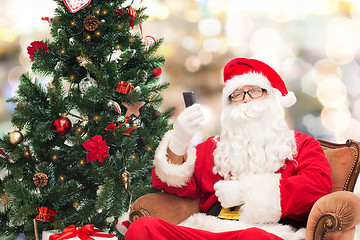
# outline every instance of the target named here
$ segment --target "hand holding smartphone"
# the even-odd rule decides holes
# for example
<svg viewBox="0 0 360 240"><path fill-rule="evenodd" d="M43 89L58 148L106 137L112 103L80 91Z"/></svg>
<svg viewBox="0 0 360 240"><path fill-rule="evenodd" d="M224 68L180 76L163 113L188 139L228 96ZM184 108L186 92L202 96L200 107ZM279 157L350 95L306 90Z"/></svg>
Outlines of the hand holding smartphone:
<svg viewBox="0 0 360 240"><path fill-rule="evenodd" d="M183 96L186 108L187 107L188 107L196 103L195 97L193 92L183 92Z"/></svg>

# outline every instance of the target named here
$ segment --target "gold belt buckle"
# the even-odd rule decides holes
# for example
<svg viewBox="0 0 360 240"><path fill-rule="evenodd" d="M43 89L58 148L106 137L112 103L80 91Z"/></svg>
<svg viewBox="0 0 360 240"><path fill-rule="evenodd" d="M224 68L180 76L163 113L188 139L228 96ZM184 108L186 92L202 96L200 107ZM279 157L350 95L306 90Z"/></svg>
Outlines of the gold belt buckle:
<svg viewBox="0 0 360 240"><path fill-rule="evenodd" d="M240 209L242 205L238 206L237 206L229 208L222 208L218 216L218 218L232 220L239 220L240 213Z"/></svg>

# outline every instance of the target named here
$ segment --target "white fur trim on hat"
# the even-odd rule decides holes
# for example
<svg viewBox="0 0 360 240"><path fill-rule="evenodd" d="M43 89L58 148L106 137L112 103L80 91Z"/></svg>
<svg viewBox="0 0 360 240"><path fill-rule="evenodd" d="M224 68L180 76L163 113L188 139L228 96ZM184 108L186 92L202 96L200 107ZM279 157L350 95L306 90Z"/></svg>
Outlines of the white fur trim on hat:
<svg viewBox="0 0 360 240"><path fill-rule="evenodd" d="M180 165L172 164L168 161L167 153L167 149L170 141L175 130L169 130L164 136L157 149L155 153L155 157L153 162L155 169L155 173L161 181L172 187L179 187L186 186L192 175L193 175L196 157L196 151L194 147L190 144L188 145L186 155L185 153L186 158L184 163Z"/></svg>
<svg viewBox="0 0 360 240"><path fill-rule="evenodd" d="M282 215L281 211L280 194L280 182L281 174L265 173L263 174L253 174L241 176L239 180L242 184L242 190L245 204L241 207L240 212L241 210L240 218L246 222L259 223L275 223L279 221Z"/></svg>
<svg viewBox="0 0 360 240"><path fill-rule="evenodd" d="M223 101L223 105L225 106L229 104L229 97L235 90L240 88L246 85L251 85L258 86L267 90L270 95L273 91L273 89L267 77L262 74L254 72L249 72L249 73L238 75L226 81L225 85L223 89L222 99Z"/></svg>
<svg viewBox="0 0 360 240"><path fill-rule="evenodd" d="M288 91L288 92L285 96L281 96L280 101L280 103L282 106L287 108L290 107L295 104L297 100L295 95L292 91Z"/></svg>

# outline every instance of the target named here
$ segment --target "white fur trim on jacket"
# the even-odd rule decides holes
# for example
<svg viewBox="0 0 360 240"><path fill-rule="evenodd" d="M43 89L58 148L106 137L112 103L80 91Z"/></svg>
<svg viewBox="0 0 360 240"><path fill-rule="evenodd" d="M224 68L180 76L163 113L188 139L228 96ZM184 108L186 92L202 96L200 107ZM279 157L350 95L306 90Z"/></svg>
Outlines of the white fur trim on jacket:
<svg viewBox="0 0 360 240"><path fill-rule="evenodd" d="M253 72L248 73L236 76L230 79L226 82L224 87L223 90L222 97L223 105L225 106L229 104L229 99L228 97L237 89L242 87L246 85L253 85L258 86L267 90L269 94L272 94L273 90L273 89L267 77L262 74Z"/></svg>
<svg viewBox="0 0 360 240"><path fill-rule="evenodd" d="M243 200L245 204L241 207L240 211L240 215L239 219L251 223L276 223L280 220L281 216L280 189L280 181L281 175L272 173L265 173L263 174L253 174L247 175L240 177L239 182L242 182L241 188L241 192L244 193Z"/></svg>
<svg viewBox="0 0 360 240"><path fill-rule="evenodd" d="M184 163L181 165L171 164L168 160L167 154L167 150L168 146L173 134L174 134L174 130L169 130L164 136L157 149L155 153L155 157L153 162L155 169L155 173L161 181L165 183L169 186L175 187L179 187L186 186L191 176L193 175L196 157L196 151L194 147L190 144L188 146L185 155L186 158Z"/></svg>
<svg viewBox="0 0 360 240"><path fill-rule="evenodd" d="M266 231L274 234L285 240L301 240L305 239L305 228L302 228L296 231L293 227L276 223L268 224L260 224L248 223L242 220L238 221L230 220L219 219L219 218L202 213L198 213L191 216L179 225L213 232L220 232L229 231L242 230L253 227L256 227Z"/></svg>

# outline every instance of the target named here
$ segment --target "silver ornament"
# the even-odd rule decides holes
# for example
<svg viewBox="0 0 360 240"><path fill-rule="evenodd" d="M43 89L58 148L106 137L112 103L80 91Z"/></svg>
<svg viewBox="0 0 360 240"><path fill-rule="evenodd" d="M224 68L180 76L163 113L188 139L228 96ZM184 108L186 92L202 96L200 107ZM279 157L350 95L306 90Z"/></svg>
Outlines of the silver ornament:
<svg viewBox="0 0 360 240"><path fill-rule="evenodd" d="M58 71L61 70L62 66L63 68L63 63L61 62L57 62L57 63L54 69L56 70L54 71Z"/></svg>
<svg viewBox="0 0 360 240"><path fill-rule="evenodd" d="M134 88L133 91L135 91L139 93L141 93L141 88L138 86Z"/></svg>
<svg viewBox="0 0 360 240"><path fill-rule="evenodd" d="M75 41L73 37L72 36L69 40L69 44L72 45L74 45Z"/></svg>
<svg viewBox="0 0 360 240"><path fill-rule="evenodd" d="M89 73L86 77L81 80L79 84L79 88L82 94L86 94L89 88L90 87L92 86L97 87L97 84L95 79L91 78L90 74Z"/></svg>

